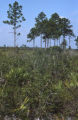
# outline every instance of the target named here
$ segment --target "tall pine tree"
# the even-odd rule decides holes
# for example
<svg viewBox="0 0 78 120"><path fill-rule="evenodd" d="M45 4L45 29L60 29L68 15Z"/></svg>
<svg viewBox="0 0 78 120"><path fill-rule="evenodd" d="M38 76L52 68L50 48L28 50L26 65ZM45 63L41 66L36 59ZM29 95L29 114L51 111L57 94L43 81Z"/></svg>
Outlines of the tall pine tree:
<svg viewBox="0 0 78 120"><path fill-rule="evenodd" d="M16 0L13 4L14 5L9 4L9 10L7 11L8 17L9 20L3 21L3 23L8 24L13 26L14 34L14 47L16 47L16 36L19 35L21 35L19 34L21 33L17 34L17 29L22 26L19 24L24 21L25 21L25 19L22 12L22 6L20 5L19 4Z"/></svg>

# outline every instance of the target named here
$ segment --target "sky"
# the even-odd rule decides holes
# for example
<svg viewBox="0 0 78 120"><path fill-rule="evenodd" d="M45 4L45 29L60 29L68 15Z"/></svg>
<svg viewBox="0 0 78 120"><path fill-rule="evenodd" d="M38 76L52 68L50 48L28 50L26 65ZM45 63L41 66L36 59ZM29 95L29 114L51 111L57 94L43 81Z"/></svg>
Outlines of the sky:
<svg viewBox="0 0 78 120"><path fill-rule="evenodd" d="M78 36L78 0L16 0L20 3L19 4L23 6L23 14L26 19L26 21L22 23L22 25L21 29L18 30L21 32L21 36L18 38L17 39L17 45L20 46L24 44L28 46L32 46L32 43L27 43L26 40L27 42L27 37L26 37L32 27L34 27L35 21L35 17L37 17L39 13L43 11L47 16L49 19L51 15L56 12L62 17L68 18L71 22L71 23L73 26L73 30L76 36L77 34ZM12 27L8 25L3 23L3 20L7 20L7 11L9 7L8 8L9 3L14 4L12 3L16 1L14 0L0 0L0 46L6 45L7 46L13 46L14 44L13 38L13 34L12 31L13 33ZM75 43L73 38L71 44L72 48L76 48ZM40 42L38 38L36 41L36 46L40 46Z"/></svg>

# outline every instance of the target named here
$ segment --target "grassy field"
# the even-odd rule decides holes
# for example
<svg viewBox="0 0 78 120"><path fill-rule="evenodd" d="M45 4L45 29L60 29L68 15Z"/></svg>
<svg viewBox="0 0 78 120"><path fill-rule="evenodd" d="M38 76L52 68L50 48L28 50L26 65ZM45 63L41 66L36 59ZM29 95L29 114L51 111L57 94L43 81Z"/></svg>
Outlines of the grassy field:
<svg viewBox="0 0 78 120"><path fill-rule="evenodd" d="M0 109L0 113L2 117L6 115L10 116L14 115L22 119L23 120L34 120L35 118L46 119L52 119L51 116L56 120L62 120L68 116L71 117L73 116L78 117L78 50L68 50L64 51L58 47L52 47L54 48L49 48L45 50L44 48L16 48L0 48Z"/></svg>

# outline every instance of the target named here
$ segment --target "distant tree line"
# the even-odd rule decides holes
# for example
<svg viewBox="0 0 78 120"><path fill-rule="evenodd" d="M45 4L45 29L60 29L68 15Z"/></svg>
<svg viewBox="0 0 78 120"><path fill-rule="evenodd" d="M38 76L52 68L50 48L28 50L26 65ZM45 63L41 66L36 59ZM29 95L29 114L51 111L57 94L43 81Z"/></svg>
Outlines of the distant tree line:
<svg viewBox="0 0 78 120"><path fill-rule="evenodd" d="M51 43L52 39L54 42L54 46L59 46L61 45L64 50L66 47L66 37L68 37L69 39L69 46L70 48L70 37L74 37L75 36L72 29L72 26L69 19L65 18L61 18L58 14L59 13L56 13L52 14L50 18L49 19L47 18L45 13L43 12L41 12L35 20L36 21L35 26L31 29L29 34L27 36L29 39L29 41L33 41L33 47L35 47L35 38L40 36L41 38L41 49L42 47L42 42L46 43L45 44L45 48L48 48L50 46L51 48ZM61 37L63 38L62 43L60 41Z"/></svg>

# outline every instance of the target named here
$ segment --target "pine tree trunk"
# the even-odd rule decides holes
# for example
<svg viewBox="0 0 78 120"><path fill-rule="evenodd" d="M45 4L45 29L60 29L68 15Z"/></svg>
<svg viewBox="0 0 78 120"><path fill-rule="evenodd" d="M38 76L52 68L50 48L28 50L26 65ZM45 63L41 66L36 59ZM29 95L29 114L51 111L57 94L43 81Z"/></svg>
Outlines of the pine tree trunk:
<svg viewBox="0 0 78 120"><path fill-rule="evenodd" d="M14 47L16 47L16 26L14 26Z"/></svg>
<svg viewBox="0 0 78 120"><path fill-rule="evenodd" d="M65 36L63 36L63 50L67 49L66 48L65 41Z"/></svg>
<svg viewBox="0 0 78 120"><path fill-rule="evenodd" d="M57 47L58 45L58 38L57 40Z"/></svg>
<svg viewBox="0 0 78 120"><path fill-rule="evenodd" d="M51 46L51 38L50 40L50 48Z"/></svg>
<svg viewBox="0 0 78 120"><path fill-rule="evenodd" d="M35 39L33 39L33 50L35 47Z"/></svg>
<svg viewBox="0 0 78 120"><path fill-rule="evenodd" d="M70 48L70 35L69 37L69 50Z"/></svg>
<svg viewBox="0 0 78 120"><path fill-rule="evenodd" d="M34 47L34 39L33 41L33 49Z"/></svg>
<svg viewBox="0 0 78 120"><path fill-rule="evenodd" d="M46 48L46 38L45 40L45 50Z"/></svg>
<svg viewBox="0 0 78 120"><path fill-rule="evenodd" d="M48 47L50 47L50 40L48 38Z"/></svg>
<svg viewBox="0 0 78 120"><path fill-rule="evenodd" d="M41 35L41 49L42 47L42 33Z"/></svg>
<svg viewBox="0 0 78 120"><path fill-rule="evenodd" d="M56 44L56 42L54 38L54 47Z"/></svg>
<svg viewBox="0 0 78 120"><path fill-rule="evenodd" d="M49 39L47 39L47 49L49 46Z"/></svg>
<svg viewBox="0 0 78 120"><path fill-rule="evenodd" d="M59 47L60 45L60 37L59 39Z"/></svg>

